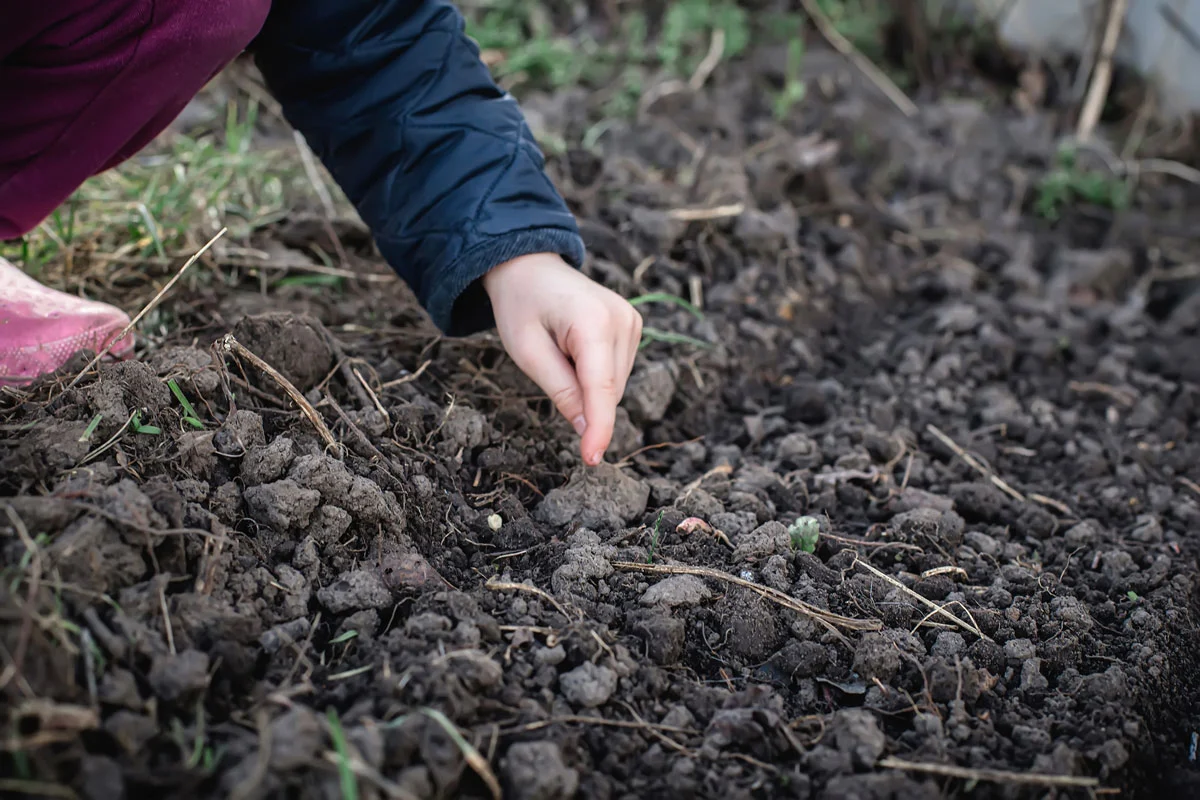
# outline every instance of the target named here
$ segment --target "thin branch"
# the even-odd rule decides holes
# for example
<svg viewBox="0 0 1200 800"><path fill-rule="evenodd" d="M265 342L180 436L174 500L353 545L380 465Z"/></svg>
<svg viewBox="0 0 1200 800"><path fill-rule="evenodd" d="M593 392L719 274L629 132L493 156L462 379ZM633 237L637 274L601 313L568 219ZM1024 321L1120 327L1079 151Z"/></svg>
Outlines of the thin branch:
<svg viewBox="0 0 1200 800"><path fill-rule="evenodd" d="M748 589L773 602L823 623L832 630L836 627L860 631L871 631L878 630L883 626L879 620L864 620L847 617L830 612L796 599L781 591L711 568L613 561L612 566L617 569L625 571L637 571L661 574L684 574L709 578Z"/></svg>
<svg viewBox="0 0 1200 800"><path fill-rule="evenodd" d="M222 228L218 233L185 262L176 274L170 279L117 336L109 341L106 345L71 382L66 388L71 389L105 356L111 351L113 347L127 335L147 313L155 307L193 264L226 233L227 228Z"/></svg>
<svg viewBox="0 0 1200 800"><path fill-rule="evenodd" d="M820 33L836 50L847 58L878 88L885 94L902 113L909 117L915 116L918 110L913 101L904 94L888 76L858 50L845 36L840 33L814 0L800 0L802 7L811 18Z"/></svg>
<svg viewBox="0 0 1200 800"><path fill-rule="evenodd" d="M1014 772L990 769L973 769L944 764L912 762L889 756L878 762L878 766L894 769L968 780L1053 787L1096 788L1100 786L1098 779L1092 778L1029 772Z"/></svg>
<svg viewBox="0 0 1200 800"><path fill-rule="evenodd" d="M224 353L232 353L247 360L256 368L270 376L291 398L309 420L328 447L340 454L341 447L321 417L298 389L285 377L269 364L243 345L231 333L226 335L216 344Z"/></svg>
<svg viewBox="0 0 1200 800"><path fill-rule="evenodd" d="M1097 62L1077 126L1077 138L1081 140L1089 139L1099 119L1111 85L1113 66L1113 57L1118 41L1128 6L1128 0L1110 0L1106 22Z"/></svg>

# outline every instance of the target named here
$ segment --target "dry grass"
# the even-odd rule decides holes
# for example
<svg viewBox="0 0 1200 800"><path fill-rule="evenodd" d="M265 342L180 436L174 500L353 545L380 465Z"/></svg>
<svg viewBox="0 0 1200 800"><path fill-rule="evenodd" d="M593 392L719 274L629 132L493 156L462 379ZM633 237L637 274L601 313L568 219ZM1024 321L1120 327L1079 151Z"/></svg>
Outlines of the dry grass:
<svg viewBox="0 0 1200 800"><path fill-rule="evenodd" d="M253 234L297 211L324 211L328 187L316 184L284 122L263 109L259 102L240 90L229 92L229 82L246 80L234 70L200 95L200 101L212 104L215 98L229 93L223 116L187 133L169 130L135 158L84 183L57 211L23 239L0 244L0 255L51 287L132 308L142 308L164 278L177 272L179 264L225 227L230 233L188 276L189 288L236 282L256 270L228 266L232 264L255 264L263 256L250 246ZM170 320L170 311L160 308L147 318L144 328L157 329ZM349 209L340 193L336 197L338 212ZM273 281L283 276L277 269L268 273ZM339 275L323 275L323 280L336 280ZM322 267L336 269L330 258Z"/></svg>

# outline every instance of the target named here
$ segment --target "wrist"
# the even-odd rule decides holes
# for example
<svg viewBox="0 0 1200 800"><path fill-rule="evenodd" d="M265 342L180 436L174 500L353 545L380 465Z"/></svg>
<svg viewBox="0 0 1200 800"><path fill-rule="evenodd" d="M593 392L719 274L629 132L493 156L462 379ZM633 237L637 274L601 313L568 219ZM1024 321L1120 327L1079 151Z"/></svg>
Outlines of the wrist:
<svg viewBox="0 0 1200 800"><path fill-rule="evenodd" d="M509 277L513 275L535 267L558 263L566 265L561 256L554 253L543 252L519 256L496 266L485 274L481 281L484 289L491 296L498 285L506 283Z"/></svg>

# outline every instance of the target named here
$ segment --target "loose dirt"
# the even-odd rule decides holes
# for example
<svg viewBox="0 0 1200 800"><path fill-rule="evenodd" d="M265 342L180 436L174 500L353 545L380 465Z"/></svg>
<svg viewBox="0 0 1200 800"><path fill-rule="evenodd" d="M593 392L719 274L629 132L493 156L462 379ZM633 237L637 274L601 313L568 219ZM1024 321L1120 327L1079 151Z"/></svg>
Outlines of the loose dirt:
<svg viewBox="0 0 1200 800"><path fill-rule="evenodd" d="M702 319L671 303L646 304L647 326L704 343L650 342L634 374L607 467L583 469L570 430L505 357L494 336L447 341L430 328L400 286L372 283L329 290L202 287L169 298L179 329L137 363L105 365L68 390L83 357L58 376L0 398L0 544L8 570L1 585L6 792L54 782L85 798L280 798L357 797L817 798L1088 797L1113 788L1130 797L1184 797L1200 789L1187 749L1200 725L1195 614L1200 503L1200 295L1161 280L1161 269L1197 258L1192 191L1148 187L1126 214L1076 204L1052 227L1030 210L1055 151L1051 111L1019 112L989 97L926 99L911 119L887 105L840 59L814 50L806 61L811 95L788 128L775 123L761 88L767 67L718 71L705 91L663 97L636 123L614 123L593 147L551 159L551 169L579 216L592 254L590 272L627 296L666 292L698 303ZM329 448L274 378L211 345L230 332L306 397L340 443ZM573 142L586 94L529 96L530 117ZM788 529L803 514L820 520L812 553ZM346 262L382 270L361 242Z"/></svg>

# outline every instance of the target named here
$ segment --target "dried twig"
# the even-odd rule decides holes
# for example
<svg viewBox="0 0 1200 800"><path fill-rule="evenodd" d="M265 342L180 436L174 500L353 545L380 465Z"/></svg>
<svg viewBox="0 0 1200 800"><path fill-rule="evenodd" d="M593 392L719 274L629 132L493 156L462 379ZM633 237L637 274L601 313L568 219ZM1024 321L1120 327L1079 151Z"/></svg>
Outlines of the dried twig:
<svg viewBox="0 0 1200 800"><path fill-rule="evenodd" d="M785 593L715 569L698 567L613 561L612 566L617 569L662 574L683 574L709 578L750 590L784 607L823 623L831 629L838 627L849 630L864 631L874 631L882 628L882 623L878 620L864 620L847 617L830 612L791 597Z"/></svg>
<svg viewBox="0 0 1200 800"><path fill-rule="evenodd" d="M1106 22L1096 65L1078 122L1076 133L1077 138L1081 140L1089 139L1099 119L1111 84L1114 54L1128 6L1128 0L1110 0Z"/></svg>
<svg viewBox="0 0 1200 800"><path fill-rule="evenodd" d="M369 383L357 369L352 369L352 373L357 379L377 410L389 425L391 421L390 416L379 400L378 396L372 389Z"/></svg>
<svg viewBox="0 0 1200 800"><path fill-rule="evenodd" d="M501 800L503 793L499 782L486 759L480 754L478 750L465 739L454 724L440 711L429 708L423 708L420 712L438 724L454 742L458 747L468 765L477 773L487 786L495 800Z"/></svg>
<svg viewBox="0 0 1200 800"><path fill-rule="evenodd" d="M878 762L878 766L887 768L969 780L1054 787L1067 787L1094 788L1099 786L1099 781L1094 778L1081 777L1030 772L1014 772L990 769L974 769L942 764L913 762L889 756Z"/></svg>
<svg viewBox="0 0 1200 800"><path fill-rule="evenodd" d="M688 88L695 92L702 88L723 57L726 39L726 34L723 28L715 28L712 33L709 50L689 80Z"/></svg>
<svg viewBox="0 0 1200 800"><path fill-rule="evenodd" d="M219 348L227 353L233 353L251 362L253 366L270 376L286 392L312 424L328 448L340 454L341 447L321 417L294 385L274 368L243 345L231 333L225 335L218 343Z"/></svg>
<svg viewBox="0 0 1200 800"><path fill-rule="evenodd" d="M1081 394L1099 394L1107 397L1120 405L1127 407L1132 406L1136 400L1136 395L1129 390L1098 382L1086 381L1070 381L1067 386L1071 391Z"/></svg>
<svg viewBox="0 0 1200 800"><path fill-rule="evenodd" d="M927 424L926 430L970 466L1011 497L1021 502L1025 502L1025 498L1022 494L996 475L973 456L968 453L948 436L933 424Z"/></svg>
<svg viewBox="0 0 1200 800"><path fill-rule="evenodd" d="M836 50L847 58L908 117L915 116L918 110L915 104L880 69L860 52L845 36L840 33L814 0L800 0L802 6L821 34Z"/></svg>
<svg viewBox="0 0 1200 800"><path fill-rule="evenodd" d="M159 581L158 596L161 611L163 618L164 627L170 653L175 656L177 653L171 620L165 594L165 581Z"/></svg>
<svg viewBox="0 0 1200 800"><path fill-rule="evenodd" d="M742 214L745 209L745 204L741 202L706 208L676 208L667 212L670 219L687 222L706 221L736 217Z"/></svg>
<svg viewBox="0 0 1200 800"><path fill-rule="evenodd" d="M484 587L496 591L515 591L533 594L547 601L569 621L572 617L564 606L544 590L530 584L506 582L497 580L493 578L486 583Z"/></svg>
<svg viewBox="0 0 1200 800"><path fill-rule="evenodd" d="M422 375L432 363L432 360L426 360L413 372L400 378L390 381L381 384L380 389L386 389L392 388L412 382L420 378Z"/></svg>
<svg viewBox="0 0 1200 800"><path fill-rule="evenodd" d="M605 727L632 729L648 729L656 731L675 733L685 735L698 735L698 731L681 727L651 723L644 720L636 721L610 719L599 717L590 717L569 715L549 718L507 728L501 731L505 735L532 732L559 724L578 724Z"/></svg>
<svg viewBox="0 0 1200 800"><path fill-rule="evenodd" d="M128 334L146 314L156 306L192 265L226 233L227 228L223 228L184 263L178 271L125 327L117 336L109 341L106 345L76 376L66 388L71 389L105 356L110 352L112 348Z"/></svg>
<svg viewBox="0 0 1200 800"><path fill-rule="evenodd" d="M681 447L702 441L705 436L700 436L683 442L664 442L645 446L635 450L624 457L614 465L620 468L631 465L633 459L647 452L662 449Z"/></svg>
<svg viewBox="0 0 1200 800"><path fill-rule="evenodd" d="M965 622L949 612L946 608L928 599L906 586L895 578L881 571L869 563L858 558L856 553L855 565L860 565L875 575L898 589L921 604L933 610L934 613L944 617L959 627L982 639L992 640L981 631L977 625Z"/></svg>
<svg viewBox="0 0 1200 800"><path fill-rule="evenodd" d="M79 796L68 787L58 784L54 784L36 781L11 778L0 778L0 795L5 795L10 792L15 796L20 796L24 795L42 797L64 798L68 800L74 800Z"/></svg>
<svg viewBox="0 0 1200 800"><path fill-rule="evenodd" d="M1035 493L1029 495L1029 500L1052 508L1060 512L1066 517L1075 517L1074 512L1066 504L1044 495Z"/></svg>

